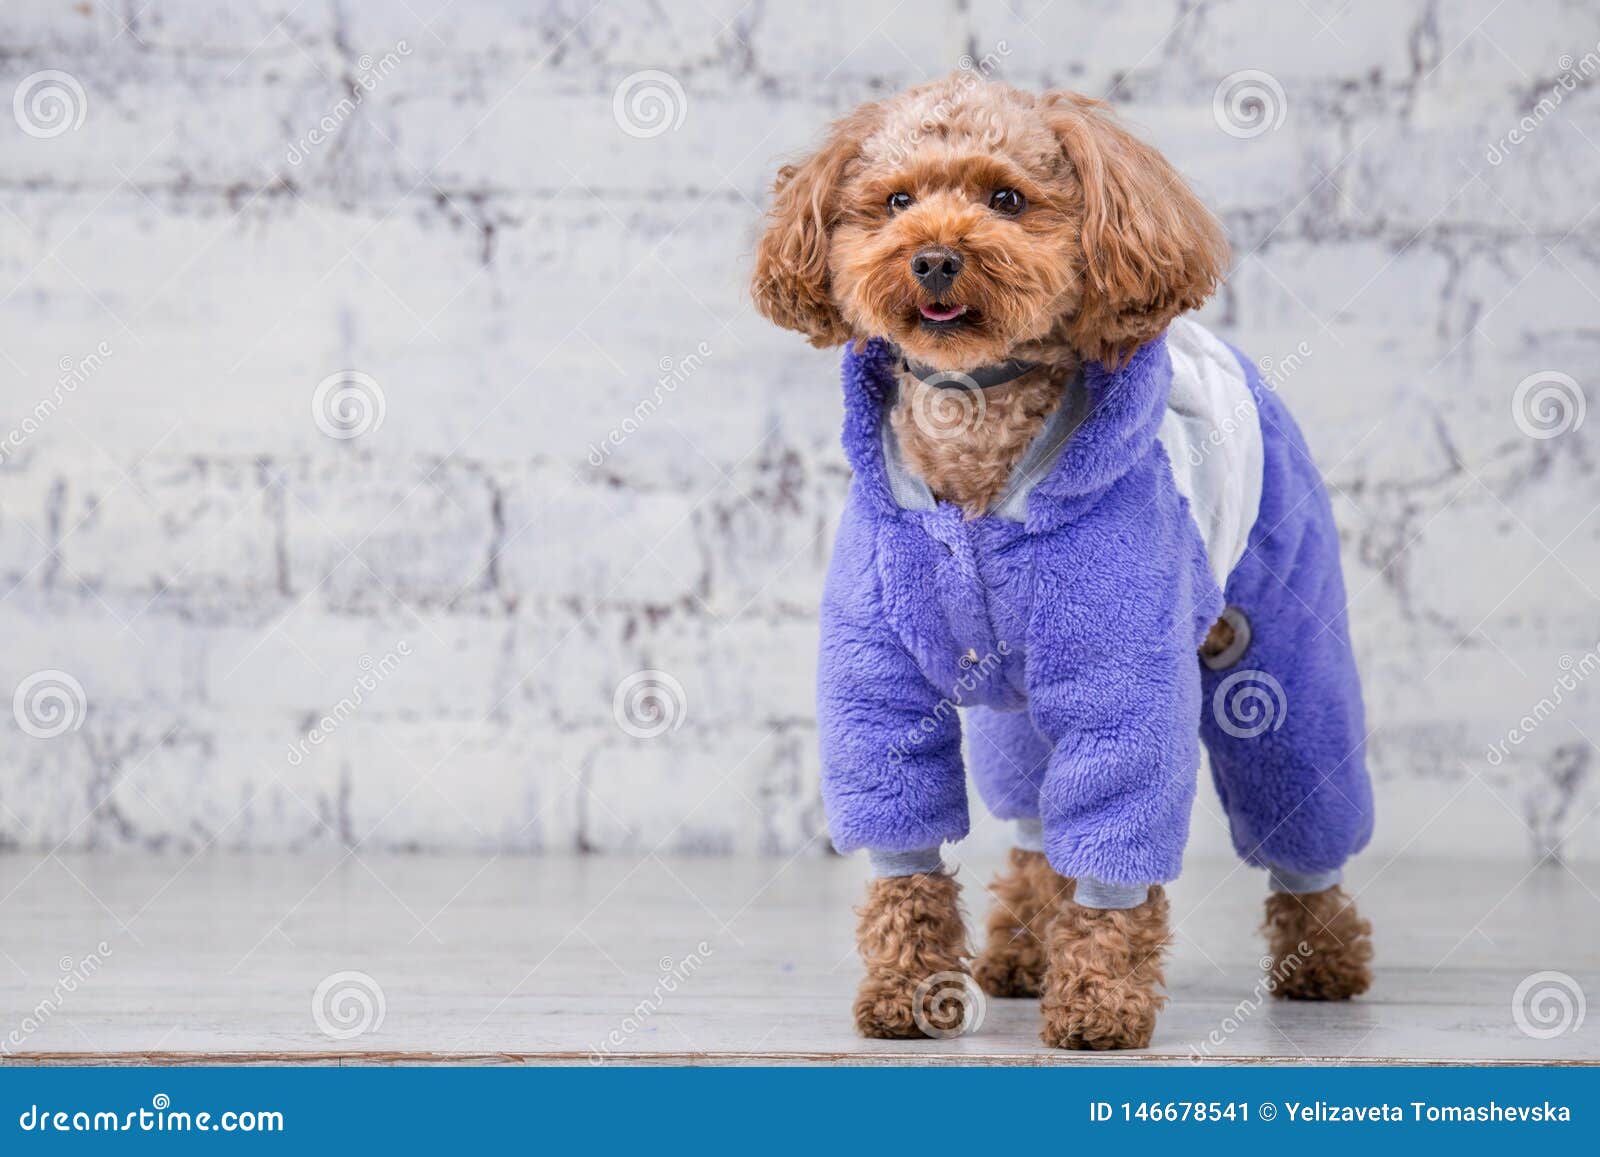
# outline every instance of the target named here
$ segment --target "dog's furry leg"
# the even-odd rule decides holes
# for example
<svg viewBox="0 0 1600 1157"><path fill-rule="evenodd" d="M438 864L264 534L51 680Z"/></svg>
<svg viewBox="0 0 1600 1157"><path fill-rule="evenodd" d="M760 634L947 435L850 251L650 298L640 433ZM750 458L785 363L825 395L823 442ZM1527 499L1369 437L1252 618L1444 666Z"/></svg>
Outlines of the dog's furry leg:
<svg viewBox="0 0 1600 1157"><path fill-rule="evenodd" d="M987 943L973 967L973 975L984 992L995 997L1031 997L1040 995L1047 962L1047 937L1059 903L1072 894L1072 882L1053 871L1042 852L1011 848L1008 870L994 880L989 889L995 899L987 921Z"/></svg>
<svg viewBox="0 0 1600 1157"><path fill-rule="evenodd" d="M1142 1048L1150 1043L1157 1015L1167 998L1159 991L1164 981L1162 957L1169 943L1168 904L1163 887L1152 886L1145 904L1126 910L1084 908L1066 898L1061 902L1049 938L1049 956L1042 1001L1044 1025L1040 1038L1051 1047L1092 1050Z"/></svg>
<svg viewBox="0 0 1600 1157"><path fill-rule="evenodd" d="M855 1027L864 1037L892 1039L954 1034L960 1031L969 1001L966 959L971 955L959 902L959 885L952 874L934 873L876 878L870 883L865 904L858 910L857 944L866 970L854 1006ZM940 982L925 987L923 981L939 976Z"/></svg>
<svg viewBox="0 0 1600 1157"><path fill-rule="evenodd" d="M1269 973L1274 981L1273 994L1281 998L1299 1000L1344 1000L1364 992L1370 987L1373 950L1371 922L1359 915L1351 898L1337 885L1319 892L1303 894L1275 892L1266 900L1266 917L1262 929L1268 940L1272 961Z"/></svg>

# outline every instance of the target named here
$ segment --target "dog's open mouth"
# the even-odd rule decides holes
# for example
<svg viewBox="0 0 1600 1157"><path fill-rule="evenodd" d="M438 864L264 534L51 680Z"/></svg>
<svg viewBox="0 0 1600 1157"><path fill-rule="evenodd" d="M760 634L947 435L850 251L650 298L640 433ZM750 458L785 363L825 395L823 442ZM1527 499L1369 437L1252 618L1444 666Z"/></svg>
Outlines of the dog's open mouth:
<svg viewBox="0 0 1600 1157"><path fill-rule="evenodd" d="M969 325L976 321L977 312L964 305L937 302L930 304L923 304L918 307L921 326L926 329L947 330Z"/></svg>

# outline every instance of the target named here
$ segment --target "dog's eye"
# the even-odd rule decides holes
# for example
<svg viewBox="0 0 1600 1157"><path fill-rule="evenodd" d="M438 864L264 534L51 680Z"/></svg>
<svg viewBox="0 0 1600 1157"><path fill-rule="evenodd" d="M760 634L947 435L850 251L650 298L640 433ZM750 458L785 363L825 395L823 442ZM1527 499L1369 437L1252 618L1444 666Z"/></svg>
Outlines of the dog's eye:
<svg viewBox="0 0 1600 1157"><path fill-rule="evenodd" d="M887 199L887 208L891 214L909 208L913 203L913 199L910 194L900 191L891 194Z"/></svg>
<svg viewBox="0 0 1600 1157"><path fill-rule="evenodd" d="M1010 216L1015 216L1021 213L1026 206L1026 200L1022 193L1015 189L1009 188L1004 188L995 191L992 195L989 202L990 208L999 213Z"/></svg>

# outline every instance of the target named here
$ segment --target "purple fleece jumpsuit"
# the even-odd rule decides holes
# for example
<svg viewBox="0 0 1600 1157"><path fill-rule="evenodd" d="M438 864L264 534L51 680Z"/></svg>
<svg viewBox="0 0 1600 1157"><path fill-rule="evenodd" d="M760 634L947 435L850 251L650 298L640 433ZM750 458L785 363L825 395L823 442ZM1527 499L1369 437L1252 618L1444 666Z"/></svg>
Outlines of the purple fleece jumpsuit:
<svg viewBox="0 0 1600 1157"><path fill-rule="evenodd" d="M845 449L855 471L834 549L822 607L818 702L824 793L833 841L840 851L870 850L880 875L936 870L939 846L969 832L959 708L966 709L972 776L993 815L1019 821L1020 844L1040 846L1057 872L1077 879L1080 904L1128 908L1180 873L1203 737L1238 855L1271 871L1274 888L1307 892L1330 886L1371 834L1372 812L1359 684L1349 641L1337 535L1323 483L1287 410L1246 360L1198 325L1182 318L1115 372L1091 363L1029 448L996 508L970 521L903 467L885 417L897 390L892 349L880 341L844 358ZM1196 649L1226 605L1245 645L1210 670Z"/></svg>

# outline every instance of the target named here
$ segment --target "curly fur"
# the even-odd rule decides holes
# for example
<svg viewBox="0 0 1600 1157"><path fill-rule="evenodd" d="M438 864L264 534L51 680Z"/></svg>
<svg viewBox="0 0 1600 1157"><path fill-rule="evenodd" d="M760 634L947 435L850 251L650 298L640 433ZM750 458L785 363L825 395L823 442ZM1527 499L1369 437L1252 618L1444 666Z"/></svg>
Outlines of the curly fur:
<svg viewBox="0 0 1600 1157"><path fill-rule="evenodd" d="M1198 307L1214 291L1228 252L1217 222L1159 153L1126 131L1103 103L1072 93L1032 94L958 74L861 107L833 125L824 144L806 160L780 169L766 229L758 243L752 291L757 308L777 324L802 332L817 346L885 336L918 361L942 370L964 371L1014 356L1042 364L1055 388L1024 388L988 398L1000 410L960 438L916 439L897 423L908 462L937 493L978 514L1004 489L1011 466L1045 418L1081 359L1118 366L1186 309ZM909 270L912 254L936 243L956 250L965 262L949 299L970 309L970 323L942 331L924 325L918 308L935 303ZM993 191L1018 189L1028 202L1021 213L1007 218L988 207ZM891 213L886 202L897 191L913 197L910 208Z"/></svg>
<svg viewBox="0 0 1600 1157"><path fill-rule="evenodd" d="M1153 886L1145 903L1131 910L1086 909L1065 898L1060 905L1049 936L1048 963L1041 1002L1044 1019L1041 1040L1054 1048L1087 1050L1142 1048L1149 1045L1158 1011L1167 1003L1159 988L1164 984L1163 955L1170 942L1168 902L1163 887Z"/></svg>
<svg viewBox="0 0 1600 1157"><path fill-rule="evenodd" d="M1063 378L1056 372L1041 370L1026 375L1014 382L985 391L983 410L975 414L959 438L944 438L915 418L947 400L948 392L925 384L909 374L901 375L900 401L889 416L907 466L925 480L936 497L959 505L969 519L981 515L1004 493L1014 467L1046 419L1059 403Z"/></svg>
<svg viewBox="0 0 1600 1157"><path fill-rule="evenodd" d="M918 1024L917 988L925 979L940 973L966 973L970 950L959 900L960 886L951 874L918 874L909 876L877 878L870 883L866 901L858 911L857 943L866 971L854 1003L854 1019L857 1032L869 1038L900 1039L926 1036ZM923 993L922 1020L938 1030L958 1027L962 1011L952 1002L939 1000L938 989Z"/></svg>
<svg viewBox="0 0 1600 1157"><path fill-rule="evenodd" d="M1054 872L1043 853L1014 848L1010 851L1008 871L996 877L989 889L995 900L987 921L986 946L973 965L973 976L985 993L998 998L1039 996L1047 963L1047 938L1059 904L1073 896L1074 881Z"/></svg>
<svg viewBox="0 0 1600 1157"><path fill-rule="evenodd" d="M1298 1000L1344 1000L1368 991L1372 980L1371 965L1373 954L1371 923L1357 912L1352 899L1337 885L1319 892L1306 894L1275 893L1268 897L1262 930L1267 937L1272 960L1271 975L1280 979L1272 991L1278 998Z"/></svg>
<svg viewBox="0 0 1600 1157"><path fill-rule="evenodd" d="M1224 653L1234 644L1236 637L1235 627L1225 619L1219 618L1210 628L1199 649L1199 653L1204 657L1213 658Z"/></svg>

